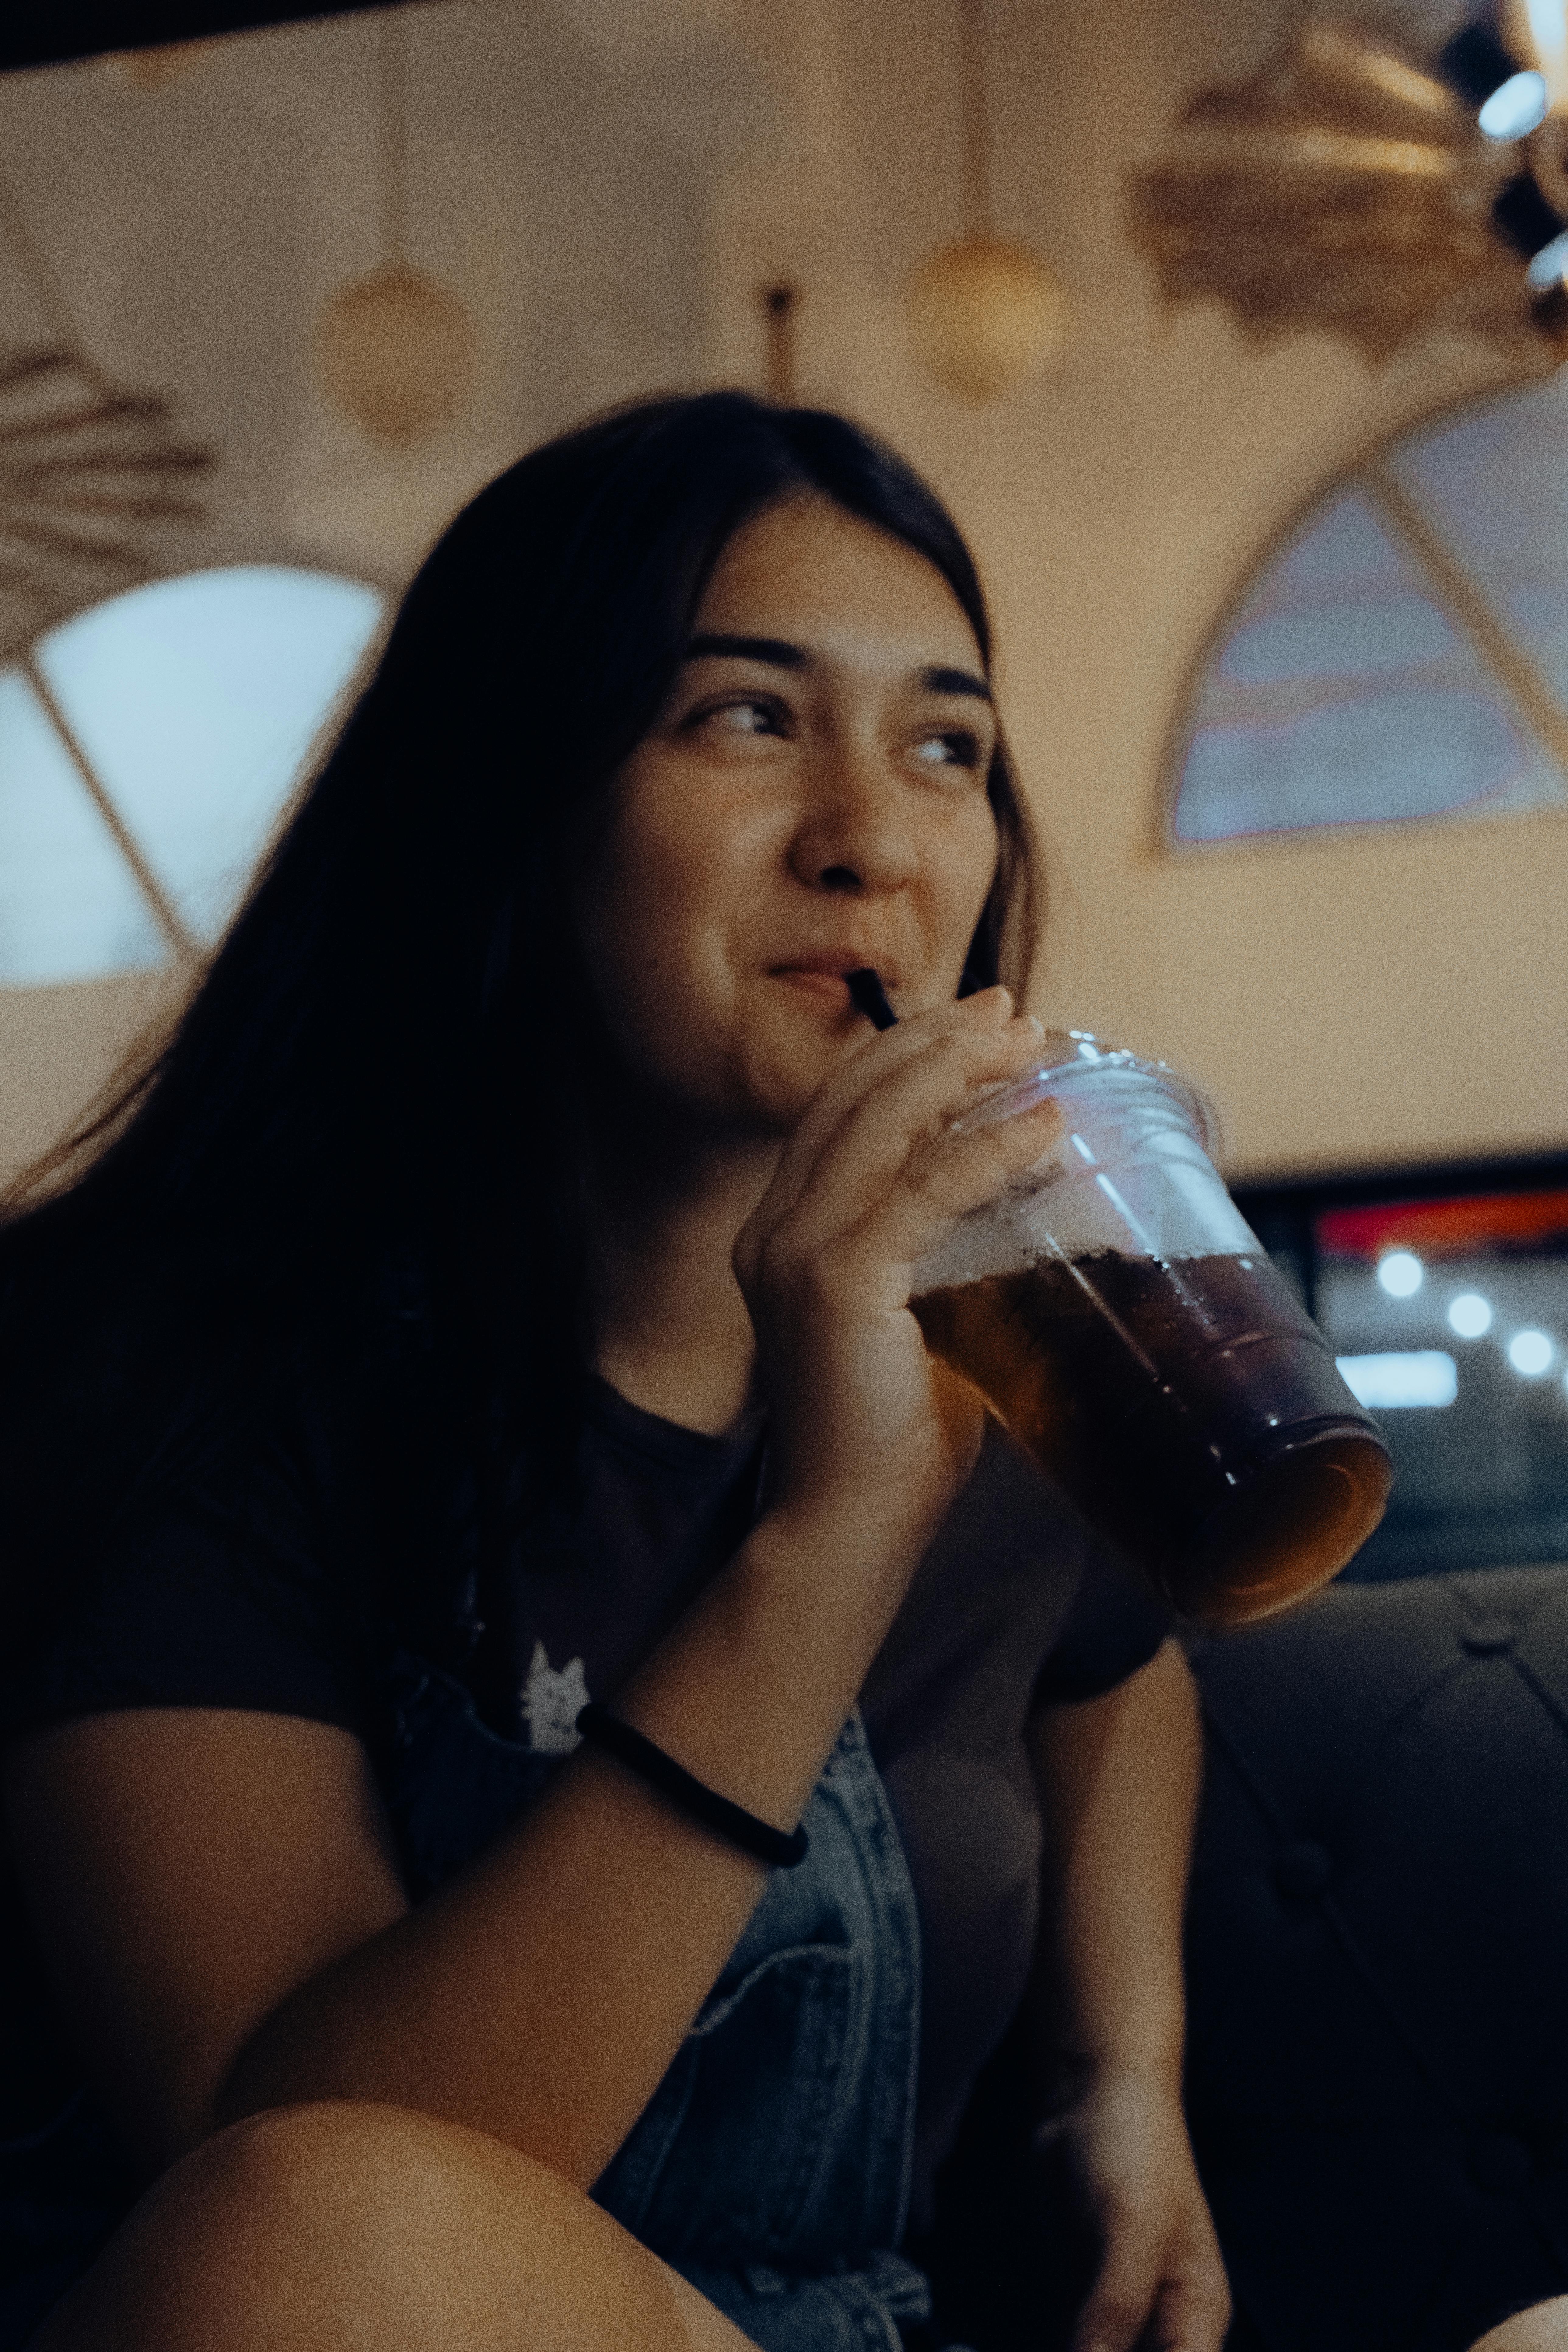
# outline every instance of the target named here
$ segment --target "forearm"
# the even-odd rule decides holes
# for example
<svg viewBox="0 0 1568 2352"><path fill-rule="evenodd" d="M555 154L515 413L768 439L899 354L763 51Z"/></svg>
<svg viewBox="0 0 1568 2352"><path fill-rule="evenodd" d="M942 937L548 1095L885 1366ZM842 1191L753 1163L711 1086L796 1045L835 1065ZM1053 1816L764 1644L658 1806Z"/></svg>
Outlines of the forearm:
<svg viewBox="0 0 1568 2352"><path fill-rule="evenodd" d="M1179 2082L1184 2022L1182 1968L1182 1920L1201 1770L1201 1728L1194 1680L1178 1644L1169 1640L1152 1660L1120 1687L1097 1699L1047 1708L1037 1720L1031 1738L1045 1823L1045 1906L1036 2024L1043 2063L1072 2060L1136 2065Z"/></svg>
<svg viewBox="0 0 1568 2352"><path fill-rule="evenodd" d="M1183 2047L1182 1916L1201 1770L1200 1721L1193 1680L1181 1650L1170 1641L1145 1667L1103 1698L1047 1711L1034 1742L1047 1835L1042 1990L1049 1990L1040 2044L1053 2105L1102 2242L1099 2271L1079 2321L1075 2343L1120 2347L1156 2341L1193 2352L1220 2352L1231 2315L1224 2266L1185 2128L1181 2078Z"/></svg>
<svg viewBox="0 0 1568 2352"><path fill-rule="evenodd" d="M605 2165L651 2095L764 1888L763 1868L668 1805L614 1762L586 1748L563 1768L547 1796L467 1873L279 2003L238 2055L218 2094L213 2122L306 2098L349 2096L406 2105L488 2131L586 2187ZM853 1526L789 1528L766 1521L616 1699L617 1709L709 1784L784 1829L798 1819L904 1589L920 1542L858 1549ZM806 1555L831 1542L843 1572L827 1580Z"/></svg>

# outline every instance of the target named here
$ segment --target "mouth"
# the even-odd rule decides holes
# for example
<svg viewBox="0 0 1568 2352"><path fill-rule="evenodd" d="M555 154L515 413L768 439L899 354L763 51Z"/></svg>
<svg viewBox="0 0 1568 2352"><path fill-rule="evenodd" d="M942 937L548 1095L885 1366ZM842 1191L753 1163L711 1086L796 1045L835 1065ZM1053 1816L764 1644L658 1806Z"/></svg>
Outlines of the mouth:
<svg viewBox="0 0 1568 2352"><path fill-rule="evenodd" d="M870 967L877 971L885 987L897 987L897 974L886 963L859 950L831 950L799 956L769 967L769 976L784 982L843 1012L853 1010L847 981L849 973Z"/></svg>

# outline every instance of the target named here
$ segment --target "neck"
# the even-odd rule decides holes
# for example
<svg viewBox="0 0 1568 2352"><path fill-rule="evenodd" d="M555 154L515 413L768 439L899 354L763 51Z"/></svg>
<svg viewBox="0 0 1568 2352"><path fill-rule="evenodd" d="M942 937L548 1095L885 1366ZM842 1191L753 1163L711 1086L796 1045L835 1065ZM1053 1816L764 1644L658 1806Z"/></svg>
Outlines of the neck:
<svg viewBox="0 0 1568 2352"><path fill-rule="evenodd" d="M753 1328L731 1266L732 1243L769 1183L782 1147L775 1139L715 1133L693 1139L690 1129L646 1107L623 1118L613 1136L590 1136L585 1202L595 1369L630 1402L689 1428L718 1435L735 1424L751 1402L754 1349Z"/></svg>

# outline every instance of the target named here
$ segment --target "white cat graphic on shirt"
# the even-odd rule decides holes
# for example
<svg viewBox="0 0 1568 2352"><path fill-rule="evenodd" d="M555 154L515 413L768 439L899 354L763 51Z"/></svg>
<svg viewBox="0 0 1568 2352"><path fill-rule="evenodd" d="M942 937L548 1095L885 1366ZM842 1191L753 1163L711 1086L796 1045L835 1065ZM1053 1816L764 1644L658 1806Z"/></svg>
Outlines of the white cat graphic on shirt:
<svg viewBox="0 0 1568 2352"><path fill-rule="evenodd" d="M589 1702L582 1657L572 1658L561 1671L551 1667L543 1643L536 1640L529 1673L521 1696L521 1713L527 1727L531 1748L535 1752L556 1755L571 1754L581 1743L575 1727L577 1716Z"/></svg>

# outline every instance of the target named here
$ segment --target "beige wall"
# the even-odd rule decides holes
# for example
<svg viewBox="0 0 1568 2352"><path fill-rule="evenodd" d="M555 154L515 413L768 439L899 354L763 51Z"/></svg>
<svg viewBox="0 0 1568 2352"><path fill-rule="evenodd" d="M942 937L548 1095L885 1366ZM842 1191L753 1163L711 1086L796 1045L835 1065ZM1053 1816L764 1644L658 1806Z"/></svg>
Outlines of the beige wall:
<svg viewBox="0 0 1568 2352"><path fill-rule="evenodd" d="M510 110L453 57L442 69L439 138L453 271L493 313L484 413L402 474L357 447L302 383L303 320L347 260L342 142L357 118L349 27L261 37L226 68L231 109L268 105L312 159L314 194L279 221L299 273L251 222L278 317L291 321L278 394L235 412L247 523L395 570L449 507L511 448L578 408L653 383L755 375L757 285L782 273L805 284L804 388L866 417L908 450L951 499L979 551L999 620L1006 714L1055 854L1058 901L1041 993L1051 1014L1158 1052L1191 1071L1217 1099L1237 1170L1371 1162L1568 1142L1568 822L1542 815L1425 833L1165 858L1152 849L1158 763L1174 695L1215 604L1271 527L1326 473L1381 429L1493 378L1493 356L1456 340L1416 346L1379 373L1331 339L1305 334L1256 352L1215 308L1161 316L1143 264L1120 236L1124 172L1159 151L1174 109L1196 80L1239 70L1266 47L1278 9L1258 0L994 0L998 225L1047 256L1074 297L1075 342L1052 380L982 411L962 407L920 380L903 342L900 290L917 260L957 227L952 0L575 0L542 11L490 0L419 12L461 46L530 24ZM92 1084L133 1014L135 992L119 987L0 999L0 1165L16 1160ZM0 131L25 121L36 155L91 135L104 152L103 96L77 70L0 88ZM225 431L219 370L200 331L163 303L160 331L174 353L185 335L211 430ZM575 127L518 161L512 128L548 64L550 104ZM116 92L113 120L122 199L139 152ZM308 41L336 41L334 78L313 71ZM158 349L134 354L157 381L182 380ZM567 352L544 364L541 319Z"/></svg>
<svg viewBox="0 0 1568 2352"><path fill-rule="evenodd" d="M855 405L921 460L952 500L978 547L1000 618L1006 712L1059 867L1058 908L1042 986L1052 1016L1134 1043L1191 1070L1220 1105L1232 1166L1245 1170L1399 1160L1568 1141L1568 823L1561 816L1167 858L1154 851L1154 804L1162 744L1187 662L1236 572L1303 492L1382 428L1493 376L1491 354L1455 341L1419 347L1380 373L1330 338L1300 334L1258 353L1215 308L1160 316L1144 266L1119 236L1125 171L1160 151L1173 108L1197 79L1238 69L1265 47L1275 12L1252 1L995 0L999 225L1047 255L1076 299L1077 339L1051 382L971 414L920 383L899 337L898 290L911 266L954 226L948 0L868 0L842 13L857 196L854 262L864 286L850 385Z"/></svg>

